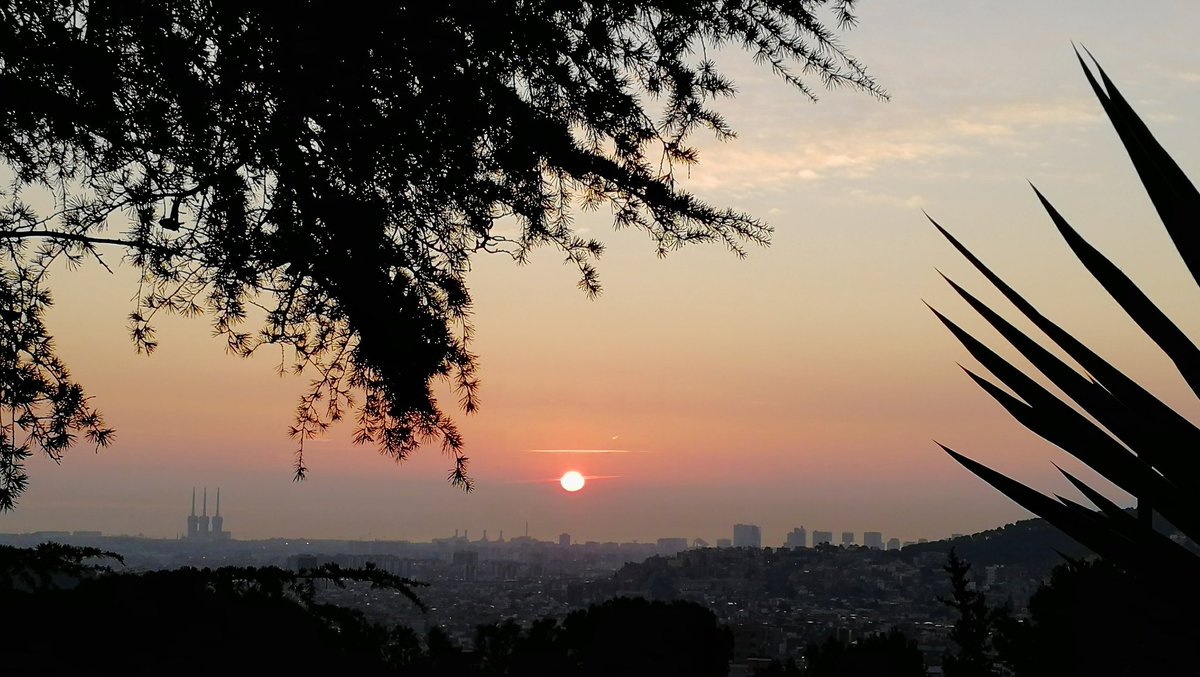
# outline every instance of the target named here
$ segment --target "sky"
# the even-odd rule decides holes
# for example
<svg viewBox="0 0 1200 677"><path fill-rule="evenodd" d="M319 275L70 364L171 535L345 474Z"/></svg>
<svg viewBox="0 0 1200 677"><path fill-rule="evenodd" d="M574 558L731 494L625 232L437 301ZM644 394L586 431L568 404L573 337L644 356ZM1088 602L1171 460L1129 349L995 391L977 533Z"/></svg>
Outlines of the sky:
<svg viewBox="0 0 1200 677"><path fill-rule="evenodd" d="M814 105L734 50L719 55L740 93L720 107L740 137L727 144L699 135L700 161L684 184L701 198L762 217L776 229L772 244L740 260L718 246L691 246L659 260L644 233L612 230L606 214L581 216L577 224L609 245L599 267L604 294L590 301L576 287L575 271L548 249L521 267L502 257L477 258L470 277L483 385L481 411L460 418L477 490L465 495L443 480L450 461L428 448L398 465L337 428L307 452L308 481L291 482L292 444L285 434L305 378L277 377L270 354L244 360L226 355L203 319L168 318L159 324L160 349L151 357L137 355L125 329L137 281L130 269L62 271L51 280L56 302L48 318L62 356L119 436L110 450L75 449L58 465L39 457L29 464L31 484L15 512L0 514L0 532L77 529L173 538L184 531L192 487L221 491L224 523L236 538L288 537L423 540L467 529L472 537L571 534L578 542L731 537L733 523L759 524L765 545L780 545L788 530L877 531L906 540L980 531L1030 516L945 456L935 439L1043 491L1076 496L1051 463L1078 472L1123 504L1130 499L1018 424L961 373L973 361L923 305L925 300L998 349L1003 346L939 277L939 270L1015 317L925 220L927 211L1041 309L1192 419L1200 422L1195 401L1167 362L1105 295L1060 240L1028 185L1033 182L1092 243L1108 254L1193 336L1200 336L1194 287L1074 59L1072 40L1089 47L1187 174L1200 177L1200 62L1191 28L1200 21L1200 3L1007 1L862 1L845 43L892 95L886 103L850 90L825 91ZM593 478L582 491L568 495L555 479L569 469ZM610 450L604 453L548 453L544 450Z"/></svg>

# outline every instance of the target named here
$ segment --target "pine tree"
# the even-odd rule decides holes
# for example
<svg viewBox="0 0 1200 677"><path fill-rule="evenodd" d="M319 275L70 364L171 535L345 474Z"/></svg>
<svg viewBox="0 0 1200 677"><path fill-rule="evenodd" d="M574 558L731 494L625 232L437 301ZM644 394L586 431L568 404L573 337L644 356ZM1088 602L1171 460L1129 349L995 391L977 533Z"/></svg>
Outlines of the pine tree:
<svg viewBox="0 0 1200 677"><path fill-rule="evenodd" d="M713 102L736 91L709 55L724 44L743 47L804 95L814 96L809 79L885 95L819 17L824 9L841 29L854 24L853 0L606 2L585 1L378 3L356 9L330 0L211 2L0 0L0 160L16 179L0 201L0 307L17 298L0 317L6 337L21 321L13 318L48 304L47 273L55 262L104 261L113 248L141 273L141 287L129 317L132 340L145 353L156 349L155 321L162 313L207 314L231 352L245 356L276 345L287 355L280 366L311 375L290 432L297 445L295 477L305 477L304 443L347 414L357 421L355 438L400 461L422 444L437 443L453 460L449 480L469 490L464 440L432 388L448 381L467 414L479 405L468 274L473 256L498 253L523 262L536 247L556 248L579 272L579 285L589 296L601 292L595 265L604 244L573 229L578 211L609 207L616 226L644 229L660 256L691 242L720 242L735 252L769 241L770 227L749 215L709 205L677 186L676 174L699 159L689 140L695 131L734 136ZM43 421L55 431L83 432L101 446L112 437L67 372L30 349L9 346L0 363L0 406L9 415L0 462L0 509L8 509L25 487L24 451L15 445L16 428L28 433ZM31 368L50 372L45 387L23 388L21 378ZM33 440L56 459L67 436ZM40 327L30 340L52 354L48 333ZM245 326L256 307L264 319L258 328ZM48 212L30 207L40 200L54 204Z"/></svg>

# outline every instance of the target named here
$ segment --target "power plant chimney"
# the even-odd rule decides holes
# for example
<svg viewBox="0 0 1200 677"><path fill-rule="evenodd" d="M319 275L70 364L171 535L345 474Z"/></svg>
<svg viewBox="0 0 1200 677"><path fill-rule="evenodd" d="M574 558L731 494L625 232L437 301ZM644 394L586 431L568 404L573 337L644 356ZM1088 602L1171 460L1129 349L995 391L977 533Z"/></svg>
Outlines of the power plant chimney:
<svg viewBox="0 0 1200 677"><path fill-rule="evenodd" d="M206 539L210 537L210 519L207 513L207 489L204 487L202 507L203 506L202 514L198 519L198 537Z"/></svg>
<svg viewBox="0 0 1200 677"><path fill-rule="evenodd" d="M216 501L216 512L211 522L212 528L212 537L219 539L224 538L223 525L223 519L220 514L220 490L218 486L217 490Z"/></svg>
<svg viewBox="0 0 1200 677"><path fill-rule="evenodd" d="M193 486L191 512L187 519L187 538L194 539L198 537L198 519L195 513L195 490Z"/></svg>

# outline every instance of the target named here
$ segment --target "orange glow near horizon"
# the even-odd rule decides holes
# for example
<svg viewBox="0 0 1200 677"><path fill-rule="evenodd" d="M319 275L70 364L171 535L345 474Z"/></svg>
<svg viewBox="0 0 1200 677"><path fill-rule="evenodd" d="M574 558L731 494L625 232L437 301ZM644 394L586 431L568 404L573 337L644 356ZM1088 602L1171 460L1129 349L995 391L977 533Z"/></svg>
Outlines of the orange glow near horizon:
<svg viewBox="0 0 1200 677"><path fill-rule="evenodd" d="M814 107L748 60L723 53L739 94L717 106L741 137L726 144L697 133L698 164L680 173L680 186L719 208L746 212L776 228L770 248L749 247L745 261L718 245L685 247L660 260L643 232L611 230L611 213L580 211L573 226L608 247L597 265L604 294L589 300L576 286L579 271L552 248L535 249L526 265L481 253L470 260L472 351L480 356L480 410L464 415L450 381L432 384L463 436L476 489L467 495L444 482L450 462L433 443L398 464L371 445L354 446L355 412L304 447L309 480L292 483L294 442L286 433L311 374L278 376L290 357L267 345L249 361L227 355L208 318L160 317L154 356L135 353L126 320L139 287L137 271L106 251L114 275L93 263L51 271L55 304L45 316L61 357L118 437L97 455L83 442L56 463L41 454L29 460L30 485L15 512L0 513L0 534L82 529L173 538L185 529L192 486L222 486L222 516L236 539L283 536L424 541L460 530L549 538L568 532L579 542L728 537L735 522L760 525L764 544L781 545L790 530L879 531L908 540L982 531L1029 515L941 452L932 438L1045 493L1070 491L1052 461L1088 481L1086 468L1018 424L956 366L980 367L922 303L924 299L1018 367L1027 364L934 271L942 271L1023 329L1019 315L927 222L924 209L1048 316L1190 419L1200 422L1200 405L1171 362L1128 320L1075 259L1025 183L1032 179L1092 244L1109 256L1193 338L1200 337L1197 292L1075 60L1069 40L1083 38L1190 178L1200 180L1200 58L1182 27L1200 21L1200 3L1169 5L1154 13L1128 3L1096 13L1026 0L1025 4L946 3L945 11L917 13L898 3L865 3L850 47L895 97L887 105L850 92L830 92ZM1102 481L1095 486L1123 505L1128 498ZM1040 18L1035 32L1021 18L1031 11ZM258 331L252 315L241 330Z"/></svg>

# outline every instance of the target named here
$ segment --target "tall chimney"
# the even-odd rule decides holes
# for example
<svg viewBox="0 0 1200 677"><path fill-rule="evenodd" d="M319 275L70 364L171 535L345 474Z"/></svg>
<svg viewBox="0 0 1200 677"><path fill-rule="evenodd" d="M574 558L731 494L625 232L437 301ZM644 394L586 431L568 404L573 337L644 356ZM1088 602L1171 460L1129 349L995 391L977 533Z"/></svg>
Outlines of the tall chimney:
<svg viewBox="0 0 1200 677"><path fill-rule="evenodd" d="M196 538L198 534L198 518L195 513L195 490L193 486L191 513L187 519L187 538L192 539Z"/></svg>
<svg viewBox="0 0 1200 677"><path fill-rule="evenodd" d="M210 537L211 533L210 528L210 519L207 513L207 489L204 487L203 495L202 510L202 514L198 519L198 537L206 539Z"/></svg>
<svg viewBox="0 0 1200 677"><path fill-rule="evenodd" d="M216 501L216 513L211 522L212 528L212 536L217 539L222 539L226 537L223 528L223 518L220 514L220 490L218 486L217 490Z"/></svg>

